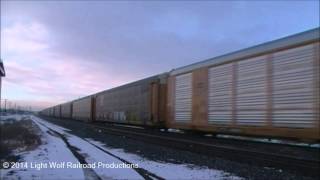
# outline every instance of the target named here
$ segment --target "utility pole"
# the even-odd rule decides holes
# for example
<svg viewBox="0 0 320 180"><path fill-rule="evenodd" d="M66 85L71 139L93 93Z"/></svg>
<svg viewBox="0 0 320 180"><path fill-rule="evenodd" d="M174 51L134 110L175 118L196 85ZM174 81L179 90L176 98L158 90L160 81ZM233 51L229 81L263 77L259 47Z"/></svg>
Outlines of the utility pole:
<svg viewBox="0 0 320 180"><path fill-rule="evenodd" d="M7 99L4 99L4 112L6 112L6 105Z"/></svg>

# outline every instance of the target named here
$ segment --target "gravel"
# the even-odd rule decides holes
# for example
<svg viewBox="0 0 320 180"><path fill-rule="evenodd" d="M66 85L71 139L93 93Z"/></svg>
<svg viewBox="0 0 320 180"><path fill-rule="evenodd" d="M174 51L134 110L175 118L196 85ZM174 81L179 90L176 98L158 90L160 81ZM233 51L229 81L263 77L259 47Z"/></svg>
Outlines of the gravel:
<svg viewBox="0 0 320 180"><path fill-rule="evenodd" d="M104 132L104 130L98 129L94 129L91 127L77 121L46 118L46 120L69 129L72 130L71 133L83 138L89 138L107 144L108 147L113 148L121 148L126 152L136 154L149 160L160 162L174 163L179 164L190 164L190 165L206 167L225 171L230 173L233 175L242 177L248 179L268 180L273 179L285 179L283 180L300 179L304 180L311 179L318 179L314 177L303 176L296 172L291 172L279 169L265 167L261 167L227 160L220 158L210 157L190 152L170 148L127 138L123 136L110 135Z"/></svg>

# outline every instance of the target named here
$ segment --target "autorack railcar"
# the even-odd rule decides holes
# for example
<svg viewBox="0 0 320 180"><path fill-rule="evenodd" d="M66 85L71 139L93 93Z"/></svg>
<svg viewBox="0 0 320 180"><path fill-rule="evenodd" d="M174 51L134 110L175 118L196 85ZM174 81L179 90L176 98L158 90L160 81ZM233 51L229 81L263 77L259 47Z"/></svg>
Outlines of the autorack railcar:
<svg viewBox="0 0 320 180"><path fill-rule="evenodd" d="M60 118L61 116L61 106L59 105L57 105L53 107L53 113L54 115L53 116L57 118Z"/></svg>
<svg viewBox="0 0 320 180"><path fill-rule="evenodd" d="M157 125L164 124L165 119L166 97L166 84L167 74L161 74L118 87L95 94L95 110L96 114L95 119L97 121L102 121L122 123L140 125L144 125L153 126Z"/></svg>
<svg viewBox="0 0 320 180"><path fill-rule="evenodd" d="M92 95L90 95L74 101L72 103L72 119L88 122L92 122L93 121L95 116L94 111L94 96Z"/></svg>
<svg viewBox="0 0 320 180"><path fill-rule="evenodd" d="M47 109L43 109L42 112L41 110L39 114L45 116L49 116L49 108L45 108Z"/></svg>
<svg viewBox="0 0 320 180"><path fill-rule="evenodd" d="M307 139L320 139L319 125L319 28L302 33L222 56L173 70L170 74L168 82L168 109L167 128L190 129L209 132L248 135L254 135L288 137Z"/></svg>
<svg viewBox="0 0 320 180"><path fill-rule="evenodd" d="M72 102L68 102L68 103L61 104L61 118L71 119L72 117Z"/></svg>
<svg viewBox="0 0 320 180"><path fill-rule="evenodd" d="M165 123L165 127L213 133L218 133L272 137L307 139L320 140L319 90L319 44L320 32L318 28L305 32L214 58L173 70L169 72L105 91L71 102L72 119L88 121L101 121L139 125L150 125L160 127ZM51 107L48 111L49 116L53 116Z"/></svg>
<svg viewBox="0 0 320 180"><path fill-rule="evenodd" d="M54 109L55 108L51 107L49 109L49 116L54 117Z"/></svg>

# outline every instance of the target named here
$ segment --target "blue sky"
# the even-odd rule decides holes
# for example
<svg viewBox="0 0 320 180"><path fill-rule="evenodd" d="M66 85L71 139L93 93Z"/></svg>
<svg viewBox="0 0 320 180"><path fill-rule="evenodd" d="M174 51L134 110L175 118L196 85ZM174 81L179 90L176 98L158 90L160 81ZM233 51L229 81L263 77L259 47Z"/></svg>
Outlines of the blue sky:
<svg viewBox="0 0 320 180"><path fill-rule="evenodd" d="M216 56L311 29L319 26L319 1L161 1L137 1L133 2L93 1L1 1L1 57L6 67L7 76L3 83L3 97L21 104L31 104L36 109L70 100L139 79Z"/></svg>

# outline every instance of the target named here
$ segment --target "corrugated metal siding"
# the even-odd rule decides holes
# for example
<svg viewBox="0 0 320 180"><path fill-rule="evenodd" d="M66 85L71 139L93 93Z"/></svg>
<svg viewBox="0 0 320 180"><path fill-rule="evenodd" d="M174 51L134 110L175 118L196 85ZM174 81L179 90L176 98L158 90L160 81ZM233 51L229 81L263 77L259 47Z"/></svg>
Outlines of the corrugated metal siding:
<svg viewBox="0 0 320 180"><path fill-rule="evenodd" d="M47 117L48 116L50 115L50 109L46 109L44 113Z"/></svg>
<svg viewBox="0 0 320 180"><path fill-rule="evenodd" d="M293 35L280 39L273 41L272 41L255 46L238 51L230 53L203 61L175 69L169 74L172 75L180 74L192 71L199 68L211 66L229 62L230 61L232 61L236 59L240 59L257 54L265 53L266 52L270 52L278 49L285 48L291 45L298 44L302 44L310 42L319 39L319 28L315 28L304 32Z"/></svg>
<svg viewBox="0 0 320 180"><path fill-rule="evenodd" d="M49 110L49 116L53 116L52 117L54 116L54 110L52 106Z"/></svg>
<svg viewBox="0 0 320 180"><path fill-rule="evenodd" d="M192 115L192 73L187 73L189 74L185 74L177 76L176 75L175 92L175 119L176 121L185 122L191 121Z"/></svg>
<svg viewBox="0 0 320 180"><path fill-rule="evenodd" d="M151 92L151 83L157 82L158 78L148 78L150 79L143 80L128 86L121 87L107 91L101 93L96 96L96 121L109 121L126 123L141 124L152 124L151 117L151 98L150 100Z"/></svg>
<svg viewBox="0 0 320 180"><path fill-rule="evenodd" d="M313 81L314 70L313 64L314 54L312 45L302 47L288 50L274 54L273 63L273 125L280 127L314 127L313 96Z"/></svg>
<svg viewBox="0 0 320 180"><path fill-rule="evenodd" d="M72 117L77 120L88 121L92 120L91 119L91 97L89 97L79 100L73 102L73 106Z"/></svg>
<svg viewBox="0 0 320 180"><path fill-rule="evenodd" d="M208 107L208 122L211 123L226 124L230 124L232 120L232 78L233 80L232 71L233 69L232 64L225 64L227 65L223 65L215 67L209 69L209 82Z"/></svg>
<svg viewBox="0 0 320 180"><path fill-rule="evenodd" d="M264 126L271 125L276 127L299 128L311 128L315 126L315 111L313 94L315 94L313 81L315 70L314 64L315 54L313 44L301 47L287 50L271 54L214 67L209 69L208 118L208 123L219 124L231 124L233 119L235 125L258 126ZM233 68L234 64L236 68L234 72ZM233 90L235 91L233 96ZM235 116L233 117L233 111Z"/></svg>
<svg viewBox="0 0 320 180"><path fill-rule="evenodd" d="M56 117L60 117L60 106L58 105L59 106L55 106L54 109L54 116Z"/></svg>
<svg viewBox="0 0 320 180"><path fill-rule="evenodd" d="M236 102L236 110L237 114L236 117L236 123L240 125L245 125L260 126L266 124L267 102L267 56L259 57L241 61L237 63L238 65L237 75Z"/></svg>
<svg viewBox="0 0 320 180"><path fill-rule="evenodd" d="M61 107L61 117L66 118L71 118L71 103L64 103L66 104L62 104Z"/></svg>
<svg viewBox="0 0 320 180"><path fill-rule="evenodd" d="M49 109L48 108L41 111L41 115L49 116Z"/></svg>

